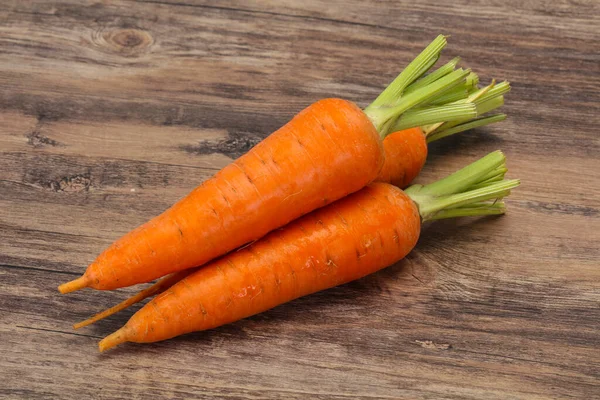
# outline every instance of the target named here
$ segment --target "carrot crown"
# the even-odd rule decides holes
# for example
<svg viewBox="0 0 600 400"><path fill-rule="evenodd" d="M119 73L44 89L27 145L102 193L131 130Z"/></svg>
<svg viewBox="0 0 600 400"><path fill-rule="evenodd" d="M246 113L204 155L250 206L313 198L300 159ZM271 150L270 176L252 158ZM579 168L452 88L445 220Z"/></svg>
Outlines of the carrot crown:
<svg viewBox="0 0 600 400"><path fill-rule="evenodd" d="M447 43L445 36L440 35L424 49L364 111L379 132L382 138L393 132L417 126L421 126L429 142L466 130L503 120L506 116L502 114L484 117L479 116L503 105L503 96L510 88L508 81L495 86L495 82L481 89L478 88L478 76L469 70L455 69L460 59L457 57L436 70L426 75L429 70L438 60L441 52Z"/></svg>
<svg viewBox="0 0 600 400"><path fill-rule="evenodd" d="M505 210L503 198L509 195L511 190L520 184L520 180L514 179L508 180L503 178L507 171L504 154L500 151L495 151L445 178L428 185L413 185L404 191L410 196L417 205L421 216L424 221L465 216L475 216L503 214Z"/></svg>

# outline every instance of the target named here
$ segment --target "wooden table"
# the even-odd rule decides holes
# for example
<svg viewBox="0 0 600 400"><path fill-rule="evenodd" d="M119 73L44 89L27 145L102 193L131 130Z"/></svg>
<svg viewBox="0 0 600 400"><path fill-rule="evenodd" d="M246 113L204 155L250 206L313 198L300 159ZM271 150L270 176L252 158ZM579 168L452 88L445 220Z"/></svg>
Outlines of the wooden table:
<svg viewBox="0 0 600 400"><path fill-rule="evenodd" d="M305 399L389 398L452 399L598 398L600 394L600 147L599 143L600 109L600 8L595 0L544 2L516 0L475 2L403 1L284 1L36 1L3 0L0 11L0 397L12 399L81 398L110 399L258 398ZM507 202L509 211L505 217L442 222L426 226L417 248L404 261L357 282L304 298L232 325L152 345L126 345L102 355L97 352L97 341L126 322L132 310L76 332L70 325L130 295L135 289L106 292L85 291L59 296L55 286L76 276L113 240L160 212L312 102L323 97L340 96L364 106L438 33L452 34L443 59L458 55L487 82L492 78L511 80L513 87L504 110L511 116L506 122L435 143L420 182L432 181L497 148L507 153L511 177L521 177L522 185Z"/></svg>

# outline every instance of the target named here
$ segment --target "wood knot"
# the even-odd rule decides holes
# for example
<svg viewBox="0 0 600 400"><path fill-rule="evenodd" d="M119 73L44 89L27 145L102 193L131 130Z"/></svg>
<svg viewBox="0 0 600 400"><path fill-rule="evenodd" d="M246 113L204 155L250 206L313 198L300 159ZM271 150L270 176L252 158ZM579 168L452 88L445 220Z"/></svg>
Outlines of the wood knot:
<svg viewBox="0 0 600 400"><path fill-rule="evenodd" d="M51 190L55 192L61 192L74 193L84 191L88 191L91 185L91 180L89 176L85 175L75 175L73 176L65 177L61 179L47 182L46 187Z"/></svg>
<svg viewBox="0 0 600 400"><path fill-rule="evenodd" d="M48 145L55 147L61 145L57 141L47 137L42 134L36 129L30 133L26 136L29 144L35 148L40 148Z"/></svg>
<svg viewBox="0 0 600 400"><path fill-rule="evenodd" d="M105 31L102 30L94 32L93 38L92 38L95 44L105 50L125 56L136 56L144 53L151 47L154 42L153 37L147 32L143 30L132 28L128 28L124 29L113 29Z"/></svg>
<svg viewBox="0 0 600 400"><path fill-rule="evenodd" d="M452 344L440 343L436 343L432 341L428 340L420 341L422 340L415 340L415 343L426 349L439 350L447 350L452 348Z"/></svg>

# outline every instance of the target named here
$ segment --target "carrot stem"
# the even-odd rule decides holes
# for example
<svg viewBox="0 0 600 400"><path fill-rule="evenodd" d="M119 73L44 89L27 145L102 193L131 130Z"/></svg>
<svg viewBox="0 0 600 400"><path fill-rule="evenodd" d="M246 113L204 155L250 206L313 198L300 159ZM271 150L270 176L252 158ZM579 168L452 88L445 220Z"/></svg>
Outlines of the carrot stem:
<svg viewBox="0 0 600 400"><path fill-rule="evenodd" d="M475 118L477 115L477 109L475 105L471 103L465 104L450 104L439 106L434 106L421 109L412 109L403 114L393 125L393 131L397 131L407 129L419 125L424 125L447 121L460 120Z"/></svg>
<svg viewBox="0 0 600 400"><path fill-rule="evenodd" d="M480 102L484 102L496 97L501 96L509 92L511 87L509 81L503 81L502 83L496 84L492 87L480 97L476 99L476 103Z"/></svg>
<svg viewBox="0 0 600 400"><path fill-rule="evenodd" d="M483 126L502 121L506 119L506 114L497 114L492 116L477 118L465 123L456 126L451 128L442 130L431 135L427 137L427 143L430 143L451 135Z"/></svg>
<svg viewBox="0 0 600 400"><path fill-rule="evenodd" d="M477 109L478 115L481 115L500 107L505 104L504 103L504 96L500 96L487 100L483 102L475 102L476 107Z"/></svg>
<svg viewBox="0 0 600 400"><path fill-rule="evenodd" d="M431 73L425 74L436 62L447 43L445 36L439 35L431 44L424 49L364 111L372 122L383 139L392 132L417 126L424 128L426 135L436 135L431 141L465 130L466 125L449 133L446 131L470 121L477 116L471 115L462 119L456 118L444 120L440 117L437 122L433 123L432 113L423 112L413 108L419 108L453 104L476 103L478 115L501 106L504 98L497 99L509 90L508 81L496 86L493 80L491 85L478 89L479 76L469 70L455 69L460 59L457 57ZM498 121L498 119L479 120L478 126ZM403 115L410 113L410 117ZM492 102L487 102L492 99L496 99Z"/></svg>
<svg viewBox="0 0 600 400"><path fill-rule="evenodd" d="M472 216L495 215L500 215L506 212L504 201L498 201L492 204L484 203L481 205L468 207L468 206L451 209L442 210L431 216L428 220L437 220L451 218Z"/></svg>
<svg viewBox="0 0 600 400"><path fill-rule="evenodd" d="M478 184L472 186L471 189L477 189L485 187L492 183L502 181L504 178L504 174L500 174L485 180Z"/></svg>
<svg viewBox="0 0 600 400"><path fill-rule="evenodd" d="M428 185L413 185L404 191L417 203L423 221L461 216L500 214L504 212L504 208L496 205L499 200L509 195L511 190L520 184L520 180L504 180L503 177L506 172L505 157L502 152L496 151L471 164L443 179ZM494 202L485 203L490 200Z"/></svg>
<svg viewBox="0 0 600 400"><path fill-rule="evenodd" d="M445 93L427 103L428 106L433 106L445 104L457 101L466 98L469 94L469 92L466 83L449 90Z"/></svg>
<svg viewBox="0 0 600 400"><path fill-rule="evenodd" d="M406 88L403 94L407 94L430 84L448 74L453 72L460 60L460 57L456 57L446 64L442 66L435 71L419 79L410 85Z"/></svg>
<svg viewBox="0 0 600 400"><path fill-rule="evenodd" d="M482 178L486 177L489 172L501 166L505 165L505 155L499 150L491 153L445 178L424 186L419 189L420 194L426 194L434 196L440 196L449 195L461 192L468 189L471 185L478 183ZM411 190L407 188L407 193ZM418 186L414 184L412 187Z"/></svg>
<svg viewBox="0 0 600 400"><path fill-rule="evenodd" d="M69 282L62 284L57 289L63 294L69 293L78 290L82 289L89 286L90 280L84 275Z"/></svg>
<svg viewBox="0 0 600 400"><path fill-rule="evenodd" d="M382 139L394 130L390 129L390 123L397 119L403 113L411 108L435 97L449 89L462 83L469 74L469 70L459 69L451 73L424 87L416 90L402 97L395 106L383 108L373 108L370 106L364 110L365 114L369 117L380 134ZM416 126L425 125L420 123L416 122Z"/></svg>
<svg viewBox="0 0 600 400"><path fill-rule="evenodd" d="M483 187L465 192L439 198L427 204L422 206L423 214L428 215L433 214L444 209L456 208L464 205L468 205L474 203L493 199L497 199L505 197L509 194L511 189L519 185L519 180L513 180L504 180L500 182L496 182L486 185Z"/></svg>
<svg viewBox="0 0 600 400"><path fill-rule="evenodd" d="M438 60L441 52L447 43L445 35L439 35L405 68L367 108L368 109L383 107L388 107L394 105L403 93L406 88L430 69Z"/></svg>
<svg viewBox="0 0 600 400"><path fill-rule="evenodd" d="M453 88L427 102L427 105L439 105L461 100L468 98L473 91L474 88L477 89L476 85L479 81L479 78L477 74L472 71L465 79L464 83ZM408 91L412 86L407 89Z"/></svg>

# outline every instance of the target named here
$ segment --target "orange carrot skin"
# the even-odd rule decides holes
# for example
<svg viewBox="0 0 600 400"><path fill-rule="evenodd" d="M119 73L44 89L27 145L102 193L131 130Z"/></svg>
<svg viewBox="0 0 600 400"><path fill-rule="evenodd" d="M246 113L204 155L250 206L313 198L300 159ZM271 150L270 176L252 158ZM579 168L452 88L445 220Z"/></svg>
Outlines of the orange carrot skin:
<svg viewBox="0 0 600 400"><path fill-rule="evenodd" d="M402 188L406 188L418 175L425 164L428 152L426 138L421 128L417 127L391 133L384 139L383 143L385 155L385 163L378 176L376 181L390 183L395 186Z"/></svg>
<svg viewBox="0 0 600 400"><path fill-rule="evenodd" d="M315 211L268 235L247 248L229 254L208 264L158 296L136 313L123 328L128 342L153 342L163 340L189 332L214 328L259 313L296 298L357 279L390 265L404 257L415 245L420 233L420 217L415 203L399 189L385 183L373 183L360 191L324 208Z"/></svg>
<svg viewBox="0 0 600 400"><path fill-rule="evenodd" d="M353 103L339 99L326 99L317 102L303 110L288 123L197 188L168 210L118 240L106 250L88 267L85 276L88 287L107 290L149 281L173 272L201 265L244 244L252 241L306 213L330 203L360 189L376 178L384 162L382 142L377 131L366 115Z"/></svg>

